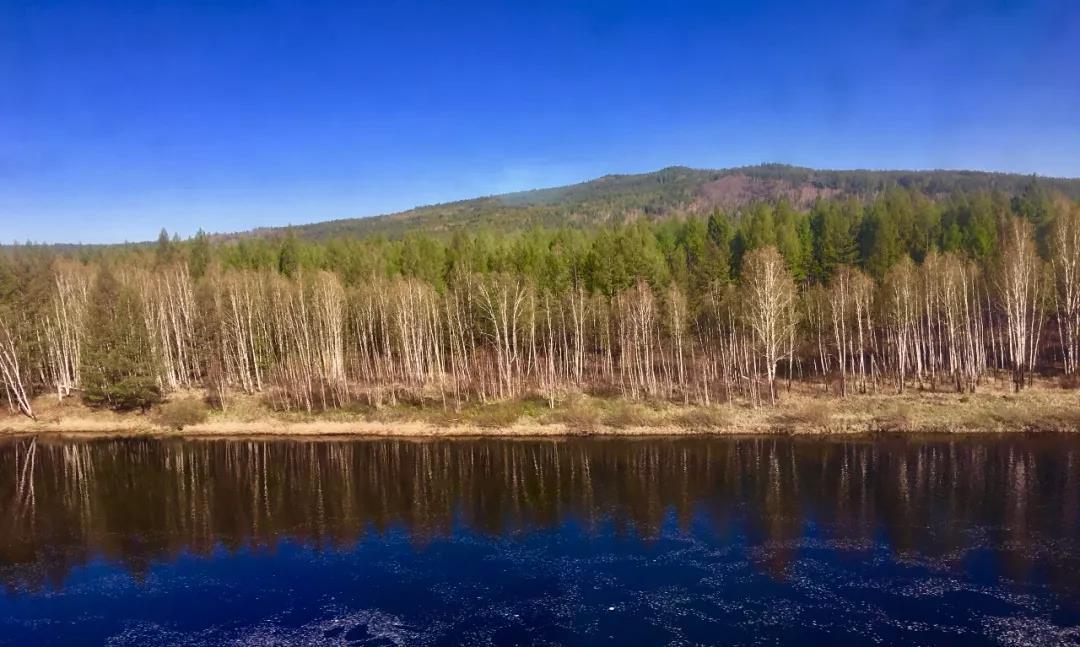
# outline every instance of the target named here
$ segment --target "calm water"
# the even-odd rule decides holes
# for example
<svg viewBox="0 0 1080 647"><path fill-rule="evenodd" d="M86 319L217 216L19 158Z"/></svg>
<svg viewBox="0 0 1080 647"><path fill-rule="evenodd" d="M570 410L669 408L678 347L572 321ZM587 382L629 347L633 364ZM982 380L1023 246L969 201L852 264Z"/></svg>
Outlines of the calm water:
<svg viewBox="0 0 1080 647"><path fill-rule="evenodd" d="M1080 644L1080 436L823 440L761 439L501 441L246 441L200 440L0 441L0 639L15 644L644 644L870 644Z"/></svg>

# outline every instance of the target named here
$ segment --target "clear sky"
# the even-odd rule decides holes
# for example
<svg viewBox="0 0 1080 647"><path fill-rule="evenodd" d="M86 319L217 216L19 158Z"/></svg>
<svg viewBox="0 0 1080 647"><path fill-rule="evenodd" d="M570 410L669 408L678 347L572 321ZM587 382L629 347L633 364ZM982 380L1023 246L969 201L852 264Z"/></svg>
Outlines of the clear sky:
<svg viewBox="0 0 1080 647"><path fill-rule="evenodd" d="M240 1L0 0L0 241L103 242L152 239L163 226L182 235L376 214L442 201L585 180L606 173L647 171L670 165L723 167L772 161L827 168L969 168L1080 177L1080 2L999 0L755 2L406 2Z"/></svg>

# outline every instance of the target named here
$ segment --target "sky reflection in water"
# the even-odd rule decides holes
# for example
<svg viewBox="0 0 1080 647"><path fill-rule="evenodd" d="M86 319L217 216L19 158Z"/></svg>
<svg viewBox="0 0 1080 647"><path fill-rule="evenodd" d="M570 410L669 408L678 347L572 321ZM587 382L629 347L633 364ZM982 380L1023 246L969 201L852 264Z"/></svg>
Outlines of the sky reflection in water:
<svg viewBox="0 0 1080 647"><path fill-rule="evenodd" d="M0 440L0 499L7 511L0 523L0 643L330 644L776 643L899 641L926 644L1077 644L1080 638L1080 437L1032 436L896 439L722 439L518 441L43 440Z"/></svg>

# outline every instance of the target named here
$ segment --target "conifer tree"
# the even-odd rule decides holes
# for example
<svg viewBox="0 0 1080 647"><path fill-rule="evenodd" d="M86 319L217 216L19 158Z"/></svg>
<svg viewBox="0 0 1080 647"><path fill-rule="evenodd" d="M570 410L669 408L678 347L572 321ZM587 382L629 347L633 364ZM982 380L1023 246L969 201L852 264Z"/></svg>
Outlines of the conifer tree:
<svg viewBox="0 0 1080 647"><path fill-rule="evenodd" d="M82 364L81 372L84 391L84 401L90 406L120 410L147 409L161 400L161 389L154 375L150 344L141 313L141 303L135 290L121 283L110 268L106 267L99 274L91 293L87 319L86 342L81 358Z"/></svg>

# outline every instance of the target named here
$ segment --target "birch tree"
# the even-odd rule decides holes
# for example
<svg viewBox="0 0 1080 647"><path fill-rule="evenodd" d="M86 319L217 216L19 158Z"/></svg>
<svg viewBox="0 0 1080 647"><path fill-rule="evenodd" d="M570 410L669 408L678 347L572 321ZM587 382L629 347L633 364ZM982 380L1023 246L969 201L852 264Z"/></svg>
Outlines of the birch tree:
<svg viewBox="0 0 1080 647"><path fill-rule="evenodd" d="M81 387L81 356L86 324L86 317L89 293L93 278L92 270L72 262L58 262L54 269L52 302L43 325L45 337L45 357L51 382L60 400Z"/></svg>
<svg viewBox="0 0 1080 647"><path fill-rule="evenodd" d="M1040 307L1041 269L1033 238L1032 226L1027 221L1014 217L1005 227L1002 256L998 264L997 283L1006 326L1008 360L1011 367L1014 387L1017 392L1023 387L1034 362L1038 335L1037 325Z"/></svg>
<svg viewBox="0 0 1080 647"><path fill-rule="evenodd" d="M765 369L771 405L776 403L776 365L787 347L789 337L796 323L794 306L796 295L794 283L781 255L774 247L765 247L753 251L744 258L743 274L744 303L747 322L753 331L759 353Z"/></svg>
<svg viewBox="0 0 1080 647"><path fill-rule="evenodd" d="M1055 294L1055 307L1059 338L1061 342L1064 371L1067 375L1075 374L1080 364L1080 205L1070 205L1066 203L1059 205L1050 241L1051 260L1053 271Z"/></svg>
<svg viewBox="0 0 1080 647"><path fill-rule="evenodd" d="M29 391L22 346L19 342L18 332L15 328L14 319L11 314L0 308L0 379L3 383L6 397L10 408L30 418L35 419Z"/></svg>

